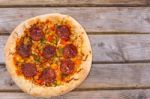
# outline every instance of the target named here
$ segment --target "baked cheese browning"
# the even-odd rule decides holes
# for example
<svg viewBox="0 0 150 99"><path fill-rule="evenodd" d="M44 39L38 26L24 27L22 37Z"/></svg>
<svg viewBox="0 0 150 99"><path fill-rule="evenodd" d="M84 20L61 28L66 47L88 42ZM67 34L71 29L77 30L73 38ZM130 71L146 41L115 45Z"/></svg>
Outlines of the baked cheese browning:
<svg viewBox="0 0 150 99"><path fill-rule="evenodd" d="M45 86L56 86L61 85L70 81L74 79L73 76L76 72L77 74L80 69L80 66L82 62L82 53L81 48L82 42L78 42L78 45L75 43L75 39L78 39L78 37L74 37L76 32L71 30L72 26L68 24L64 24L57 22L57 24L50 21L51 20L44 21L44 22L39 20L37 23L35 23L28 28L24 29L24 34L21 38L16 41L16 45L17 45L15 54L14 55L14 61L17 69L16 71L19 76L24 76L24 78L31 81L35 84Z"/></svg>

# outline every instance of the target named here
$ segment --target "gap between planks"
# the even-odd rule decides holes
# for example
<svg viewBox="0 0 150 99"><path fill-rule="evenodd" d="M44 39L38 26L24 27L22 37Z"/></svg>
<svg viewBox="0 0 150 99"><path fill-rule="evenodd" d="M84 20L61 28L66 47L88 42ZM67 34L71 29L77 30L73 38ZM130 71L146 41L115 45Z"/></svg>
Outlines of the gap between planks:
<svg viewBox="0 0 150 99"><path fill-rule="evenodd" d="M29 8L44 7L61 7L59 8L64 7L150 7L150 4L63 4L65 5L54 4L52 5L46 4L42 5L0 5L0 8Z"/></svg>
<svg viewBox="0 0 150 99"><path fill-rule="evenodd" d="M47 98L43 98L46 99L149 99L150 97L150 90L113 90L115 91L109 90L104 90L100 91L82 91L84 92L74 91L70 92L67 94L55 97ZM0 93L1 99L44 99L42 98L35 97L25 94L27 93L19 93L3 92L5 93Z"/></svg>
<svg viewBox="0 0 150 99"><path fill-rule="evenodd" d="M141 90L150 89L150 86L138 86L136 87L113 87L99 88L76 88L73 90L71 91L97 91L110 90ZM0 93L5 92L17 92L18 94L18 92L22 93L23 91L20 89L0 89Z"/></svg>
<svg viewBox="0 0 150 99"><path fill-rule="evenodd" d="M119 31L121 32L87 32L88 35L134 35L132 34L140 35L145 34L150 35L150 32L145 32L141 33L137 32L125 32ZM11 34L7 32L2 32L1 34L0 32L0 36L6 36L4 35L8 36Z"/></svg>
<svg viewBox="0 0 150 99"><path fill-rule="evenodd" d="M66 0L41 0L43 1L39 0L20 0L22 1L15 0L11 1L13 0L0 0L0 7L132 7L145 6L149 6L150 4L149 0L70 0L72 1Z"/></svg>
<svg viewBox="0 0 150 99"><path fill-rule="evenodd" d="M150 60L135 60L137 61L132 61L118 62L106 62L108 61L105 62L93 61L92 64L137 64L146 63L150 63ZM0 66L5 66L7 64L3 63L0 63Z"/></svg>
<svg viewBox="0 0 150 99"><path fill-rule="evenodd" d="M132 61L134 60L128 61L129 60L125 61L122 61L118 62L120 61L116 62L109 62L105 61L107 62L94 61L93 60L92 64L133 64L138 63L136 64L140 63L138 64L143 63L150 63L150 60L136 60Z"/></svg>

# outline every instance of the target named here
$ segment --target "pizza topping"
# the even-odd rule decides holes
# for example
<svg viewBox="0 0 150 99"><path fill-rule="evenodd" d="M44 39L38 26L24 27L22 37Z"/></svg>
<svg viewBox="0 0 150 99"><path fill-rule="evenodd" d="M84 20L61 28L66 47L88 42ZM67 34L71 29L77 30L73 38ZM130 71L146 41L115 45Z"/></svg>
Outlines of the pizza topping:
<svg viewBox="0 0 150 99"><path fill-rule="evenodd" d="M64 57L68 58L72 58L76 56L77 54L77 50L76 46L73 45L73 44L69 44L65 46L64 49L64 53L63 51Z"/></svg>
<svg viewBox="0 0 150 99"><path fill-rule="evenodd" d="M65 40L61 39L60 42L60 44L65 46L66 45L69 43L71 43Z"/></svg>
<svg viewBox="0 0 150 99"><path fill-rule="evenodd" d="M47 45L43 50L43 57L47 59L49 59L53 57L56 53L56 47L49 45Z"/></svg>
<svg viewBox="0 0 150 99"><path fill-rule="evenodd" d="M32 63L26 63L24 64L23 64L21 69L23 74L24 74L25 77L32 77L36 75L37 71L36 65Z"/></svg>
<svg viewBox="0 0 150 99"><path fill-rule="evenodd" d="M32 40L37 41L42 40L40 39L44 38L44 35L41 29L38 27L33 26L33 27L30 28L30 35L32 39Z"/></svg>
<svg viewBox="0 0 150 99"><path fill-rule="evenodd" d="M75 64L73 64L75 63L70 60L64 60L62 61L61 62L60 69L63 74L67 75L73 73Z"/></svg>
<svg viewBox="0 0 150 99"><path fill-rule="evenodd" d="M56 79L56 75L54 71L55 70L49 69L51 68L47 68L45 69L44 69L40 77L40 80L44 81L46 83L53 83Z"/></svg>
<svg viewBox="0 0 150 99"><path fill-rule="evenodd" d="M52 35L48 36L48 39L46 39L50 42L52 42L53 41L55 37Z"/></svg>
<svg viewBox="0 0 150 99"><path fill-rule="evenodd" d="M25 57L29 57L31 53L31 44L24 44L22 41L17 47L17 51L20 56Z"/></svg>
<svg viewBox="0 0 150 99"><path fill-rule="evenodd" d="M56 27L56 32L57 34L61 39L68 40L70 39L70 34L71 36L70 29L69 30L68 26L64 25L60 25Z"/></svg>

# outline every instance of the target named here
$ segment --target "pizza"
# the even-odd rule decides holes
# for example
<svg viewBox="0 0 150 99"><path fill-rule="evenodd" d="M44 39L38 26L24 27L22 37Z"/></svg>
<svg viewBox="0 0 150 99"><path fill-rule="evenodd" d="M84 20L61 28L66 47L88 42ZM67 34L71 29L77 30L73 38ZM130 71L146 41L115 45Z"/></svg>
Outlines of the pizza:
<svg viewBox="0 0 150 99"><path fill-rule="evenodd" d="M5 46L5 55L6 67L12 78L19 87L25 92L34 96L47 97L55 96L64 94L72 90L80 84L87 76L90 70L91 66L92 56L92 52L89 40L87 35L85 31L79 23L74 19L71 16L56 13L50 14L42 15L28 19L17 26L11 34Z"/></svg>

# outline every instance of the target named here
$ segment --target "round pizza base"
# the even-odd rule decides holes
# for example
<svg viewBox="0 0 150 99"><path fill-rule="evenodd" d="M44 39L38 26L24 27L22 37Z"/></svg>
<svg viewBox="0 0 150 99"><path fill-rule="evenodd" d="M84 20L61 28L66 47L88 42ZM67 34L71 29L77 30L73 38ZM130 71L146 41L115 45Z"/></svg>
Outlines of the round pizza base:
<svg viewBox="0 0 150 99"><path fill-rule="evenodd" d="M4 50L5 50L5 60L7 69L10 74L11 74L12 78L19 87L25 92L34 96L47 97L56 96L64 94L72 90L84 81L87 76L89 72L91 67L92 57L92 52L89 40L87 35L85 31L79 23L71 17L67 15L57 14L59 13L53 13L55 14L50 14L42 15L29 19L23 22L16 27L9 37ZM87 59L84 62L83 60L81 66L82 70L78 73L76 73L72 76L77 79L79 80L73 80L68 83L66 83L62 85L54 87L47 87L36 85L29 80L24 79L24 77L22 76L18 76L16 73L16 67L13 61L13 55L9 53L11 53L15 52L16 48L16 42L17 38L19 38L23 35L25 27L29 27L38 20L44 21L48 19L54 20L59 19L64 19L69 20L70 24L73 25L76 33L80 33L77 35L82 36L83 40L83 45L82 49Z"/></svg>

